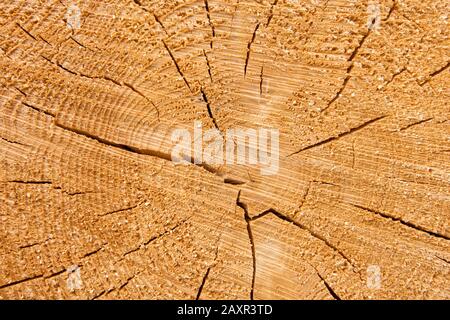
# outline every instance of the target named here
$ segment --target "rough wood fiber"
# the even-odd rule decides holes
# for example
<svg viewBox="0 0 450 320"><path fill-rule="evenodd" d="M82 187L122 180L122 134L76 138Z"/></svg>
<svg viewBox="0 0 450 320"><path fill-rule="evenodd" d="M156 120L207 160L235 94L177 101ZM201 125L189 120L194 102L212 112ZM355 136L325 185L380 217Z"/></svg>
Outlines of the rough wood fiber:
<svg viewBox="0 0 450 320"><path fill-rule="evenodd" d="M79 2L44 0L3 0L0 11L0 298L133 299L349 299L450 298L450 206L449 5L447 0L269 0L88 0ZM191 131L195 120L202 121L204 127L221 129L270 127L280 129L280 169L277 175L262 176L258 166L231 165L207 168L196 165L175 165L171 160L170 130L184 127ZM380 11L379 28L368 27L368 6L375 4ZM71 25L67 13L74 4L81 12L80 26Z"/></svg>

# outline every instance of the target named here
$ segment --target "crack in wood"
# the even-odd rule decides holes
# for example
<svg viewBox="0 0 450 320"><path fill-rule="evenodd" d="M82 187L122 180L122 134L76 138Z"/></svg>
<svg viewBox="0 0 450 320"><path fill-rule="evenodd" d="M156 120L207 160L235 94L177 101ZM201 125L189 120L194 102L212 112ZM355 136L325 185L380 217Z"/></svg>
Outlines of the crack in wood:
<svg viewBox="0 0 450 320"><path fill-rule="evenodd" d="M425 119L414 122L406 126L399 129L399 131L403 131L415 126L425 123L426 123L434 119L435 118L432 117Z"/></svg>
<svg viewBox="0 0 450 320"><path fill-rule="evenodd" d="M273 13L274 7L278 4L278 0L274 0L274 1L271 5L269 13L269 15L266 25L266 29L269 26L271 21L273 17Z"/></svg>
<svg viewBox="0 0 450 320"><path fill-rule="evenodd" d="M189 84L189 83L181 70L181 69L176 60L172 52L163 39L162 42L164 46L172 60L179 74L182 78L184 82L188 88L191 93L192 93L192 90L190 85Z"/></svg>
<svg viewBox="0 0 450 320"><path fill-rule="evenodd" d="M213 26L211 19L211 15L208 0L204 0L204 4L207 15L207 17L211 30L212 34L212 38L210 42L210 46L212 50L213 48L213 41L216 35L215 30L214 24Z"/></svg>
<svg viewBox="0 0 450 320"><path fill-rule="evenodd" d="M42 278L43 278L43 274L40 275L32 276L19 280L14 281L3 285L0 285L0 289L2 289L17 285L23 283L37 279Z"/></svg>
<svg viewBox="0 0 450 320"><path fill-rule="evenodd" d="M176 230L177 228L186 223L190 220L191 217L188 217L171 228L157 235L152 237L135 248L132 249L124 253L123 256L124 257L130 254L138 251L144 248L145 249L148 245L157 240Z"/></svg>
<svg viewBox="0 0 450 320"><path fill-rule="evenodd" d="M428 234L430 236L439 238L447 240L450 240L450 237L430 230L424 227L415 224L404 220L401 218L391 214L379 211L362 206L361 205L351 204L353 206L362 210L370 212L387 219L398 222L405 226L420 232Z"/></svg>
<svg viewBox="0 0 450 320"><path fill-rule="evenodd" d="M207 65L209 77L212 84L213 81L213 79L212 75L210 62L206 53L204 49L203 48L203 53L205 57Z"/></svg>
<svg viewBox="0 0 450 320"><path fill-rule="evenodd" d="M20 24L16 22L16 25L24 32L30 37L34 40L37 41L37 38L34 36Z"/></svg>
<svg viewBox="0 0 450 320"><path fill-rule="evenodd" d="M125 87L129 89L149 102L155 110L157 114L158 121L159 121L160 115L159 110L152 100L150 99L140 91L130 84L126 82L120 82L108 76L93 76L79 72L74 71L68 68L63 66L61 63L52 61L52 60L42 55L40 56L50 63L73 75L92 80L102 80L107 81L111 83L120 87Z"/></svg>
<svg viewBox="0 0 450 320"><path fill-rule="evenodd" d="M387 116L383 115L365 122L360 125L349 130L332 137L326 139L318 142L312 145L310 145L290 154L286 157L290 157L303 151L324 145L325 144L335 141L341 138L354 133L374 123L387 117Z"/></svg>
<svg viewBox="0 0 450 320"><path fill-rule="evenodd" d="M211 108L211 105L206 94L206 93L203 88L200 89L202 96L202 98L206 105L208 114L213 123L215 127L220 133L223 137L223 134L215 118Z"/></svg>
<svg viewBox="0 0 450 320"><path fill-rule="evenodd" d="M328 103L327 106L323 109L320 111L322 112L326 111L336 100L338 100L345 89L351 77L351 73L354 67L354 65L353 61L356 56L368 37L371 33L371 27L369 27L368 30L363 36L359 42L357 46L347 60L349 64L349 65L346 71L346 77L345 75L344 81L342 85L338 91L334 96ZM373 18L372 22L372 26L375 24L376 18Z"/></svg>
<svg viewBox="0 0 450 320"><path fill-rule="evenodd" d="M244 79L246 75L247 74L247 70L250 58L251 48L252 45L256 38L256 34L259 28L260 24L261 23L257 23L257 24L254 31L251 39L248 43L247 48L247 54L244 69Z"/></svg>
<svg viewBox="0 0 450 320"><path fill-rule="evenodd" d="M250 293L250 300L254 300L254 293L256 277L256 251L255 244L251 227L251 223L252 219L250 217L248 212L248 208L246 204L240 201L241 190L239 190L236 201L236 205L244 210L244 218L246 222L247 227L247 231L251 247L252 259L253 266L252 279Z"/></svg>
<svg viewBox="0 0 450 320"><path fill-rule="evenodd" d="M433 78L434 77L447 70L450 65L450 61L448 61L444 66L435 71L429 75L428 79L419 84L421 85L419 86L423 86L427 83L430 82Z"/></svg>
<svg viewBox="0 0 450 320"><path fill-rule="evenodd" d="M271 208L258 215L250 218L250 221L254 221L263 217L269 214L272 214L278 218L284 221L288 222L297 227L305 231L306 231L314 237L320 240L332 249L352 266L356 270L358 269L345 254L325 238L316 232L307 227L296 220L289 217L283 214L272 208Z"/></svg>

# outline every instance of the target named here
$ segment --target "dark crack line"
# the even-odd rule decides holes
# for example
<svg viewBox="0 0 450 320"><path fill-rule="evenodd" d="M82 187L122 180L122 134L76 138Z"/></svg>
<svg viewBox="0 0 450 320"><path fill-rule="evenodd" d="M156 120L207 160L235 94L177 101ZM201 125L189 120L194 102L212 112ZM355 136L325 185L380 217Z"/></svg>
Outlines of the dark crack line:
<svg viewBox="0 0 450 320"><path fill-rule="evenodd" d="M429 82L434 77L438 75L446 70L447 70L450 65L450 60L448 63L441 68L430 74L428 79L419 84L422 86Z"/></svg>
<svg viewBox="0 0 450 320"><path fill-rule="evenodd" d="M68 68L63 66L60 62L54 62L50 59L42 55L40 56L51 64L56 66L69 73L73 75L92 80L102 80L107 81L122 88L125 87L129 89L135 93L143 98L151 104L155 110L159 121L159 114L160 116L159 110L156 106L151 99L150 99L140 91L138 90L132 85L126 82L120 82L108 76L93 76L74 71Z"/></svg>
<svg viewBox="0 0 450 320"><path fill-rule="evenodd" d="M390 214L378 211L362 206L354 204L350 204L353 206L362 210L370 212L387 219L398 222L404 225L417 231L419 231L427 234L434 237L441 238L446 240L450 240L448 236L434 232L423 227L417 225L410 222L405 221L398 217L396 217Z"/></svg>
<svg viewBox="0 0 450 320"><path fill-rule="evenodd" d="M315 267L309 262L305 260L306 263L315 271L317 275L321 280L325 286L331 296L336 300L341 300L340 296L338 295L325 279Z"/></svg>
<svg viewBox="0 0 450 320"><path fill-rule="evenodd" d="M60 123L56 121L53 123L58 127L69 132L77 134L83 136L87 138L92 139L103 145L120 149L123 151L129 152L138 155L145 155L154 157L162 159L168 161L172 162L171 155L159 151L147 149L142 149L123 144L116 143L102 138L98 136L89 133L82 130L71 128ZM205 163L197 164L194 158L188 159L191 163L201 168L214 175L219 176L219 174L216 169L212 167Z"/></svg>
<svg viewBox="0 0 450 320"><path fill-rule="evenodd" d="M112 211L102 214L98 215L102 217L118 213L126 211L129 211L134 209L140 206L143 203L141 203L136 204L136 205L125 208Z"/></svg>
<svg viewBox="0 0 450 320"><path fill-rule="evenodd" d="M397 77L398 76L402 74L403 72L407 71L407 68L405 67L404 66L401 70L393 74L391 78L387 83L386 81L385 87L386 87L394 81Z"/></svg>
<svg viewBox="0 0 450 320"><path fill-rule="evenodd" d="M271 21L273 17L273 13L274 7L277 5L278 1L279 0L275 0L273 4L272 3L270 8L269 15L266 25L266 29L269 26Z"/></svg>
<svg viewBox="0 0 450 320"><path fill-rule="evenodd" d="M92 300L96 300L101 297L108 294L113 291L114 291L114 288L111 289L107 290L105 290L101 291L101 292L92 298L90 299Z"/></svg>
<svg viewBox="0 0 450 320"><path fill-rule="evenodd" d="M247 226L247 231L251 247L253 266L252 280L250 294L250 300L254 300L254 292L256 277L256 251L254 239L251 227L251 223L252 219L250 217L248 212L248 208L246 204L240 201L241 190L240 189L237 196L236 205L244 210L244 218L246 222Z"/></svg>
<svg viewBox="0 0 450 320"><path fill-rule="evenodd" d="M143 272L141 271L138 272L132 276L126 279L125 282L118 287L117 290L118 291L122 290L124 287L128 285L130 281L131 281L141 274Z"/></svg>
<svg viewBox="0 0 450 320"><path fill-rule="evenodd" d="M133 2L137 5L144 11L148 13L152 14L155 20L161 27L166 34L167 35L169 35L165 27L162 22L159 18L155 13L153 13L149 10L142 4L140 0L133 0Z"/></svg>
<svg viewBox="0 0 450 320"><path fill-rule="evenodd" d="M429 118L415 122L404 127L399 129L399 131L403 131L415 126L428 122L434 119L431 117Z"/></svg>
<svg viewBox="0 0 450 320"><path fill-rule="evenodd" d="M84 191L69 193L71 192L66 192L63 190L61 190L69 196L83 195L88 194L96 194L100 192L90 191Z"/></svg>
<svg viewBox="0 0 450 320"><path fill-rule="evenodd" d="M92 139L104 145L120 149L124 151L133 153L139 155L148 155L169 161L171 161L171 156L167 154L161 152L149 150L143 150L123 144L115 143L84 131L68 127L55 121L55 125L60 128L67 131L83 136L87 138Z"/></svg>
<svg viewBox="0 0 450 320"><path fill-rule="evenodd" d="M196 299L197 300L199 300L201 296L204 286L205 285L210 272L210 271L214 265L217 259L218 255L219 248L219 244L221 237L222 234L220 234L216 244L215 256L212 265L208 267L206 272L202 279L202 282L197 292ZM222 216L223 218L223 215ZM217 231L217 228L216 229Z"/></svg>
<svg viewBox="0 0 450 320"><path fill-rule="evenodd" d="M350 63L346 71L346 75L343 83L339 90L335 95L330 101L325 108L320 111L323 112L327 110L337 99L339 99L342 93L345 89L351 77L351 73L353 69L354 65L353 61L359 52L359 51L364 44L371 32L371 28L369 27L368 31L364 34L360 41L358 45L353 51L349 58L347 60L348 63ZM375 17L372 22L373 26L375 22Z"/></svg>
<svg viewBox="0 0 450 320"><path fill-rule="evenodd" d="M208 73L210 78L211 84L213 81L212 75L210 62L206 53L204 49L203 52L203 53L205 57L208 69Z"/></svg>
<svg viewBox="0 0 450 320"><path fill-rule="evenodd" d="M169 35L169 34L167 30L164 25L160 19L157 15L153 13L153 16L155 20L161 27L166 34L168 37Z"/></svg>
<svg viewBox="0 0 450 320"><path fill-rule="evenodd" d="M75 42L75 43L83 48L92 52L96 52L95 51L88 47L83 44L73 36L72 35L68 38L70 39Z"/></svg>
<svg viewBox="0 0 450 320"><path fill-rule="evenodd" d="M207 108L208 114L213 123L215 127L220 133L223 136L222 132L213 114L212 110L211 105L205 92L203 88L201 88L201 90L202 98L205 103Z"/></svg>
<svg viewBox="0 0 450 320"><path fill-rule="evenodd" d="M37 38L34 36L28 31L18 23L16 21L16 25L24 32L30 37L34 40L37 41Z"/></svg>
<svg viewBox="0 0 450 320"><path fill-rule="evenodd" d="M54 46L49 42L48 43L48 39L47 41L44 37L41 36L43 35L38 35L39 38L47 44L52 47Z"/></svg>
<svg viewBox="0 0 450 320"><path fill-rule="evenodd" d="M181 69L176 60L172 52L167 45L164 40L161 40L165 48L172 60L178 72L184 81L190 92L192 93L192 90L189 84L189 83L181 70Z"/></svg>
<svg viewBox="0 0 450 320"><path fill-rule="evenodd" d="M222 181L226 184L235 185L243 185L247 183L248 182L243 181L233 178L224 178L224 181Z"/></svg>
<svg viewBox="0 0 450 320"><path fill-rule="evenodd" d="M435 255L435 257L444 262L448 264L450 264L450 261L437 255Z"/></svg>
<svg viewBox="0 0 450 320"><path fill-rule="evenodd" d="M66 272L66 269L63 268L62 270L55 272L49 275L44 277L45 279L49 279L57 276L62 274Z"/></svg>
<svg viewBox="0 0 450 320"><path fill-rule="evenodd" d="M264 66L262 66L261 69L260 75L259 92L260 98L263 94L263 84L264 78L263 80L264 72Z"/></svg>
<svg viewBox="0 0 450 320"><path fill-rule="evenodd" d="M19 88L15 86L14 88L21 94L26 97L28 96L24 91Z"/></svg>
<svg viewBox="0 0 450 320"><path fill-rule="evenodd" d="M0 137L0 139L8 143L22 146L31 147L33 146L25 144L24 144L20 142L12 141L2 137Z"/></svg>
<svg viewBox="0 0 450 320"><path fill-rule="evenodd" d="M376 122L385 118L387 116L383 115L371 120L365 122L360 125L349 130L345 132L321 141L312 145L303 148L299 150L288 155L287 157L290 157L301 152L329 143L333 141L335 141L341 138L354 133Z"/></svg>
<svg viewBox="0 0 450 320"><path fill-rule="evenodd" d="M26 282L34 280L39 278L43 278L43 275L36 275L38 276L27 277L27 278L15 281L0 286L0 289L2 289L16 285Z"/></svg>
<svg viewBox="0 0 450 320"><path fill-rule="evenodd" d="M315 270L318 276L324 284L330 295L336 300L341 300L340 296L336 293L328 283L321 275L317 270L317 269L312 266Z"/></svg>
<svg viewBox="0 0 450 320"><path fill-rule="evenodd" d="M12 180L10 181L6 181L4 182L11 183L25 184L38 185L48 185L52 184L52 181L32 181L16 180Z"/></svg>
<svg viewBox="0 0 450 320"><path fill-rule="evenodd" d="M247 46L247 53L244 70L244 77L246 76L247 72L247 70L250 58L251 48L252 45L256 38L256 35L260 25L260 23L259 22L256 26L251 39Z"/></svg>
<svg viewBox="0 0 450 320"><path fill-rule="evenodd" d="M197 293L196 300L199 300L205 284L209 275L211 267L208 267L208 268L202 280L202 282L199 288Z"/></svg>
<svg viewBox="0 0 450 320"><path fill-rule="evenodd" d="M312 185L314 181L310 181L308 185L307 189L303 197L302 198L301 203L298 210L300 211L306 203L307 199L308 196L311 189Z"/></svg>
<svg viewBox="0 0 450 320"><path fill-rule="evenodd" d="M49 238L43 241L37 242L36 242L29 244L19 246L19 249L23 249L30 248L40 245L47 243L48 241L52 239L53 238Z"/></svg>
<svg viewBox="0 0 450 320"><path fill-rule="evenodd" d="M197 292L196 299L197 300L199 300L201 296L204 286L205 285L211 269L214 267L216 261L217 261L219 250L221 238L223 234L223 230L219 235L216 241L215 246L215 253L213 263L208 267L202 280L202 282ZM221 225L226 212L224 211L219 220L219 222L216 228L215 227L215 232L217 232Z"/></svg>
<svg viewBox="0 0 450 320"><path fill-rule="evenodd" d="M26 102L21 102L23 105L36 111L52 117L53 117L57 116L55 114L44 110L34 106Z"/></svg>
<svg viewBox="0 0 450 320"><path fill-rule="evenodd" d="M157 235L152 237L148 240L143 243L137 247L128 251L123 254L124 257L130 254L140 250L143 248L145 248L150 244L155 241L174 231L183 224L185 224L190 218L190 217L182 221L173 227Z"/></svg>
<svg viewBox="0 0 450 320"><path fill-rule="evenodd" d="M82 259L86 258L95 254L101 251L107 243L106 243L99 248L87 253L82 256Z"/></svg>
<svg viewBox="0 0 450 320"><path fill-rule="evenodd" d="M210 44L211 50L213 47L213 39L214 39L216 35L215 30L215 28L211 20L211 14L210 12L208 0L204 0L205 9L207 14L208 21L211 29L212 35L212 41L211 39Z"/></svg>
<svg viewBox="0 0 450 320"><path fill-rule="evenodd" d="M397 2L394 0L393 3L392 7L390 8L386 18L382 21L386 21L389 20L389 19L394 11L397 5Z"/></svg>
<svg viewBox="0 0 450 320"><path fill-rule="evenodd" d="M282 214L274 209L271 208L258 215L253 217L249 217L250 221L254 221L263 217L269 214L272 214L278 218L284 221L288 222L312 235L314 237L320 240L333 250L350 264L353 268L357 269L346 255L335 246L322 236L307 227L306 226L287 216Z"/></svg>

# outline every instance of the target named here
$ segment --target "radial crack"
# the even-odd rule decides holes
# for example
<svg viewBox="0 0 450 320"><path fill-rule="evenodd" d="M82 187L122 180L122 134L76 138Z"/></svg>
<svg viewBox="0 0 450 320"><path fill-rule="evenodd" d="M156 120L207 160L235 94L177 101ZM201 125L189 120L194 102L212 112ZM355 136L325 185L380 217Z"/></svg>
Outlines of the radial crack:
<svg viewBox="0 0 450 320"><path fill-rule="evenodd" d="M5 181L8 183L28 184L37 185L45 185L52 184L52 181L34 181L16 180L13 180L9 181Z"/></svg>
<svg viewBox="0 0 450 320"><path fill-rule="evenodd" d="M55 126L67 131L83 136L87 138L92 139L106 146L117 148L127 152L133 153L139 155L146 155L156 157L168 161L172 161L172 157L171 154L164 153L159 151L147 149L142 149L135 147L110 141L82 130L71 128L62 124L55 120ZM196 164L195 159L191 158L190 162L195 165L202 168L208 172L218 176L218 171L214 168L205 163Z"/></svg>
<svg viewBox="0 0 450 320"><path fill-rule="evenodd" d="M321 276L319 272L314 268L315 269L318 276L322 281L330 294L335 300L341 300L340 296L335 292L325 279Z"/></svg>
<svg viewBox="0 0 450 320"><path fill-rule="evenodd" d="M213 38L210 42L210 46L212 50L213 47L213 40L215 37L215 28L213 24L212 23L211 18L211 14L210 12L208 0L204 0L205 9L207 14L208 21L211 29L212 34L212 38Z"/></svg>
<svg viewBox="0 0 450 320"><path fill-rule="evenodd" d="M125 208L112 211L102 214L98 215L101 216L102 216L102 217L118 213L126 211L128 211L132 210L136 208L140 205L142 204L140 203L136 204L136 205Z"/></svg>
<svg viewBox="0 0 450 320"><path fill-rule="evenodd" d="M406 126L399 129L399 131L403 131L408 129L414 126L422 124L430 121L434 119L431 117L423 120L421 120L417 121Z"/></svg>
<svg viewBox="0 0 450 320"><path fill-rule="evenodd" d="M140 250L143 248L146 248L148 245L157 240L172 232L185 223L190 219L190 217L182 221L173 227L155 236L151 237L151 238L135 248L128 251L123 254L124 257L130 254Z"/></svg>
<svg viewBox="0 0 450 320"><path fill-rule="evenodd" d="M164 25L160 19L157 15L153 13L154 18L155 20L161 27L166 34L166 35L170 35L169 34L167 30Z"/></svg>
<svg viewBox="0 0 450 320"><path fill-rule="evenodd" d="M450 65L450 60L447 64L437 70L429 75L429 78L421 83L420 82L420 86L422 86L429 82L432 78L438 75L446 70L447 70Z"/></svg>
<svg viewBox="0 0 450 320"><path fill-rule="evenodd" d="M338 91L335 95L329 102L325 108L320 111L322 112L326 111L340 96L345 89L351 77L351 73L353 69L354 65L353 61L354 59L357 55L359 51L364 44L368 36L370 35L371 31L371 27L369 27L368 31L365 33L359 42L357 47L355 48L350 56L346 61L350 64L349 65L346 71L346 75L343 83ZM373 18L372 25L376 24L375 23L375 19L377 18Z"/></svg>
<svg viewBox="0 0 450 320"><path fill-rule="evenodd" d="M186 78L182 72L181 69L178 64L173 54L163 39L162 42L164 46L172 60L178 72L184 81L186 85L189 89L189 90L192 94L192 90Z"/></svg>
<svg viewBox="0 0 450 320"><path fill-rule="evenodd" d="M386 18L382 21L386 21L389 20L389 19L391 16L397 5L397 2L394 0L393 3L393 4L390 8Z"/></svg>
<svg viewBox="0 0 450 320"><path fill-rule="evenodd" d="M282 214L274 209L271 208L256 216L250 218L249 217L250 221L254 221L263 217L269 214L272 214L282 220L288 222L301 229L306 231L314 237L320 240L333 250L344 259L353 267L356 269L350 259L341 251L335 246L322 236L312 230L299 222L287 216Z"/></svg>
<svg viewBox="0 0 450 320"><path fill-rule="evenodd" d="M331 137L314 144L303 148L297 151L292 153L287 156L288 157L292 156L306 150L314 148L337 140L343 137L354 133L386 117L387 116L383 115L371 120L365 122L360 125L340 134L336 136Z"/></svg>
<svg viewBox="0 0 450 320"><path fill-rule="evenodd" d="M256 38L256 34L259 28L260 24L259 22L256 26L251 39L247 46L247 53L244 70L244 78L246 75L250 57L251 47Z"/></svg>
<svg viewBox="0 0 450 320"><path fill-rule="evenodd" d="M370 212L387 219L389 219L393 221L396 221L404 225L417 231L419 231L427 234L434 237L441 238L446 240L450 240L450 237L447 236L442 234L437 233L421 226L419 226L413 223L405 221L399 217L394 216L394 215L378 211L362 206L354 204L351 205L362 210Z"/></svg>
<svg viewBox="0 0 450 320"><path fill-rule="evenodd" d="M263 94L263 84L264 78L263 80L264 72L264 66L262 66L261 68L260 77L259 90L260 98Z"/></svg>
<svg viewBox="0 0 450 320"><path fill-rule="evenodd" d="M103 246L99 248L87 253L82 256L82 258L86 258L95 254L102 250L104 245L106 245L105 243Z"/></svg>
<svg viewBox="0 0 450 320"><path fill-rule="evenodd" d="M0 137L0 139L8 143L18 145L29 147L33 147L30 145L24 144L20 142L12 141L2 137Z"/></svg>
<svg viewBox="0 0 450 320"><path fill-rule="evenodd" d="M222 131L221 131L219 126L213 114L211 107L211 105L203 88L201 88L202 98L205 103L207 107L208 114L212 121L215 127L221 134L222 136Z"/></svg>
<svg viewBox="0 0 450 320"><path fill-rule="evenodd" d="M247 226L247 231L251 247L253 266L252 280L250 294L250 300L254 300L254 292L256 276L256 251L254 239L251 227L251 223L252 219L250 217L248 212L248 208L246 204L240 201L241 189L238 193L236 201L236 205L244 210L244 218L246 222Z"/></svg>
<svg viewBox="0 0 450 320"><path fill-rule="evenodd" d="M201 296L204 286L205 285L211 269L212 269L213 265L210 266L208 267L206 272L202 279L202 282L197 292L196 299L197 300L199 300ZM218 255L218 251L219 247L218 244L217 244L214 258L213 263L214 264L217 259ZM218 240L217 242L221 241L220 240L220 236Z"/></svg>
<svg viewBox="0 0 450 320"><path fill-rule="evenodd" d="M160 114L158 109L156 106L148 97L138 90L132 85L126 82L122 83L108 76L93 76L74 71L68 68L63 66L61 63L55 62L54 62L50 59L42 55L40 56L47 61L52 64L73 75L78 76L92 80L102 80L110 82L120 87L126 87L149 102L153 107L155 110L157 114L158 120Z"/></svg>
<svg viewBox="0 0 450 320"><path fill-rule="evenodd" d="M385 88L386 87L390 84L395 80L397 76L401 75L404 72L408 70L406 69L408 68L404 67L402 69L392 75L391 79L384 84Z"/></svg>
<svg viewBox="0 0 450 320"><path fill-rule="evenodd" d="M28 31L18 23L15 24L30 37L34 40L37 41L36 37L34 36Z"/></svg>
<svg viewBox="0 0 450 320"><path fill-rule="evenodd" d="M56 116L56 114L49 112L34 106L26 102L21 102L23 105L34 110L38 112L43 113L49 116L54 117Z"/></svg>
<svg viewBox="0 0 450 320"><path fill-rule="evenodd" d="M2 289L16 285L26 282L34 280L39 278L43 278L43 275L39 275L35 276L27 277L27 278L15 281L0 286L0 289Z"/></svg>
<svg viewBox="0 0 450 320"><path fill-rule="evenodd" d="M211 66L207 55L204 49L203 52L203 53L205 57L208 69L208 73L210 78L211 84L213 81L211 69Z"/></svg>
<svg viewBox="0 0 450 320"><path fill-rule="evenodd" d="M273 17L273 11L275 6L277 5L278 1L279 0L275 0L273 4L271 4L271 9L270 7L269 15L266 25L266 27L268 27Z"/></svg>

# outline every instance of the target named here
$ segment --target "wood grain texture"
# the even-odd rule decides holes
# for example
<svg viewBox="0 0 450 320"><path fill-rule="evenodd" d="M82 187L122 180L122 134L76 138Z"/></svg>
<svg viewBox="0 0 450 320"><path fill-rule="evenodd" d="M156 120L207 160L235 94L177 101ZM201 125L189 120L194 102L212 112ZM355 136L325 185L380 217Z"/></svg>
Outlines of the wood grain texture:
<svg viewBox="0 0 450 320"><path fill-rule="evenodd" d="M450 299L450 105L448 1L442 0L170 0L85 0L4 0L0 6L0 299ZM178 128L194 131L194 121L201 121L205 129L266 128L277 128L280 133L280 163L277 175L262 176L259 165L178 165L171 161L171 133ZM378 21L369 19L369 6L379 9Z"/></svg>

